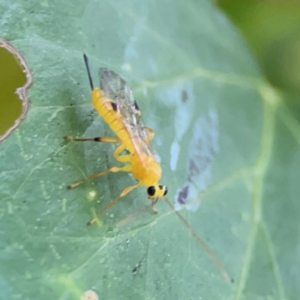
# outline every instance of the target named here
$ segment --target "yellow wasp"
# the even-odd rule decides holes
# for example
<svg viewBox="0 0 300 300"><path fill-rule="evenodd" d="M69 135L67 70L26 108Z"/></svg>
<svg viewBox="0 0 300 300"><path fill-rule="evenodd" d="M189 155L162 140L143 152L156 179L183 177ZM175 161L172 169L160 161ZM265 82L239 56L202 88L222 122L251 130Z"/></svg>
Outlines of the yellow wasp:
<svg viewBox="0 0 300 300"><path fill-rule="evenodd" d="M94 88L87 57L84 53L84 59L88 75L91 91L92 104L103 119L110 127L117 137L104 137L86 138L80 139L67 136L65 138L70 140L79 141L90 141L116 143L120 145L114 150L114 158L119 161L126 164L121 167L113 167L88 177L67 187L70 189L74 188L88 180L99 177L110 172L131 172L138 182L137 184L128 187L123 190L121 194L105 206L98 214L99 217L105 210L113 205L120 199L139 186L146 186L148 198L152 200L152 208L154 212L158 212L154 206L159 198L164 198L168 191L166 186L159 184L162 172L160 165L157 161L151 146L150 142L154 135L153 130L145 126L141 117L141 113L137 104L133 97L132 91L124 80L114 72L106 68L99 68L100 88ZM97 219L96 217L87 223L89 225L93 224ZM129 154L120 155L125 149Z"/></svg>

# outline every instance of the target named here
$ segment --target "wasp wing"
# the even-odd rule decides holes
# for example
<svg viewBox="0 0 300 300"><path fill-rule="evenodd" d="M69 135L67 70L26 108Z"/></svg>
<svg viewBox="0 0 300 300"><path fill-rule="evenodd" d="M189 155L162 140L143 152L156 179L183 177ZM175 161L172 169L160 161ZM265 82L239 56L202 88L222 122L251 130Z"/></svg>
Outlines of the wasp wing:
<svg viewBox="0 0 300 300"><path fill-rule="evenodd" d="M113 71L106 68L100 68L99 70L100 86L101 90L105 93L116 106L118 110L122 117L123 122L130 136L133 145L135 149L137 154L138 154L142 151L149 156L155 157L154 152L148 139L148 134L142 118L141 113L137 104L134 99L133 94L131 90L126 81Z"/></svg>

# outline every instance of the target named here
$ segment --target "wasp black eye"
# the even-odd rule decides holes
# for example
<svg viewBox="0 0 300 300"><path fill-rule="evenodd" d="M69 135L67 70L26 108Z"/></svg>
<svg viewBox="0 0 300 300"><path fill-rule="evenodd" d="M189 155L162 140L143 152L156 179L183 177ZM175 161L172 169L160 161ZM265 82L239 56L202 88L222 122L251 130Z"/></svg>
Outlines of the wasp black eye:
<svg viewBox="0 0 300 300"><path fill-rule="evenodd" d="M168 193L168 189L165 185L165 190L163 196L164 196Z"/></svg>
<svg viewBox="0 0 300 300"><path fill-rule="evenodd" d="M155 195L156 191L156 190L154 186L150 186L149 188L148 186L147 192L149 196L151 196Z"/></svg>

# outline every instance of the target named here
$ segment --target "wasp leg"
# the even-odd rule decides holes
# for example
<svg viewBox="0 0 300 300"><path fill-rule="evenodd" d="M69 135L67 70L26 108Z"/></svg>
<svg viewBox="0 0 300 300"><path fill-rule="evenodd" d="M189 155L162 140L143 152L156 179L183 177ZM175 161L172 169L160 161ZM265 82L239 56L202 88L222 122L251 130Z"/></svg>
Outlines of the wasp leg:
<svg viewBox="0 0 300 300"><path fill-rule="evenodd" d="M108 173L112 172L114 173L123 171L124 172L131 172L132 166L130 165L125 165L127 166L119 167L112 167L99 173L94 174L76 183L74 183L68 186L68 189L72 189L85 182L91 179L93 179L99 177Z"/></svg>
<svg viewBox="0 0 300 300"><path fill-rule="evenodd" d="M109 203L98 213L97 213L96 217L95 217L87 223L87 225L91 225L96 222L97 218L101 215L109 208L116 204L120 199L126 195L131 191L140 186L140 183L137 183L136 185L130 186L123 190L123 192L117 197Z"/></svg>
<svg viewBox="0 0 300 300"><path fill-rule="evenodd" d="M107 137L103 137L87 138L74 138L71 136L66 136L64 137L66 140L77 141L89 141L102 142L115 143L119 143L121 142L120 139L116 138Z"/></svg>
<svg viewBox="0 0 300 300"><path fill-rule="evenodd" d="M130 162L131 157L130 153L129 155L120 155L121 152L126 149L126 146L122 144L116 148L113 155L114 155L114 158L118 161L123 163Z"/></svg>
<svg viewBox="0 0 300 300"><path fill-rule="evenodd" d="M131 165L127 165L121 168L117 167L113 167L96 174L94 174L76 183L74 183L68 186L68 189L72 189L85 182L91 179L97 178L110 172L118 172L122 171L127 172L131 172ZM122 156L118 155L127 147L123 145L120 145L114 152L114 156L117 161L124 162L129 162L130 160L130 155L126 155ZM119 140L115 138L105 138L104 142L119 142ZM95 140L96 138L94 139L73 139L76 140L82 141L91 140Z"/></svg>
<svg viewBox="0 0 300 300"><path fill-rule="evenodd" d="M155 206L155 205L158 201L158 198L157 198L153 200L152 199L151 207L154 213L157 214L158 212L158 211Z"/></svg>
<svg viewBox="0 0 300 300"><path fill-rule="evenodd" d="M147 127L145 127L145 131L149 132L148 133L147 140L146 142L150 142L153 138L154 136L154 132L151 128Z"/></svg>

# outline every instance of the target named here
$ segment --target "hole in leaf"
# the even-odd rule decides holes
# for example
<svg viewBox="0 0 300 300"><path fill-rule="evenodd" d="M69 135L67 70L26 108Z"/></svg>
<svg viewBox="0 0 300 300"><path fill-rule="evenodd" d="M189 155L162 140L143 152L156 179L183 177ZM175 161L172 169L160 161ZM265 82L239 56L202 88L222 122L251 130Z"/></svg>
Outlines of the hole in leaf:
<svg viewBox="0 0 300 300"><path fill-rule="evenodd" d="M0 141L7 137L19 124L25 116L28 108L28 97L27 93L32 81L32 77L23 57L8 43L0 39L0 64L1 68L0 75Z"/></svg>

